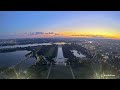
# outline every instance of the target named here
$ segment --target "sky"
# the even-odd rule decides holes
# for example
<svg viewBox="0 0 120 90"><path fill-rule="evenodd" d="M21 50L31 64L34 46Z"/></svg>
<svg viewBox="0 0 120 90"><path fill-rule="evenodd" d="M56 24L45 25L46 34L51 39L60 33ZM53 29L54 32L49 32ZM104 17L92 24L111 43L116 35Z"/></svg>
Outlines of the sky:
<svg viewBox="0 0 120 90"><path fill-rule="evenodd" d="M120 39L120 11L0 11L0 39L3 38L18 38L35 37L39 38L44 37L96 37L109 38ZM31 32L44 32L44 34L34 34L29 34ZM53 34L48 34L48 32L53 32ZM27 34L25 34L26 32Z"/></svg>

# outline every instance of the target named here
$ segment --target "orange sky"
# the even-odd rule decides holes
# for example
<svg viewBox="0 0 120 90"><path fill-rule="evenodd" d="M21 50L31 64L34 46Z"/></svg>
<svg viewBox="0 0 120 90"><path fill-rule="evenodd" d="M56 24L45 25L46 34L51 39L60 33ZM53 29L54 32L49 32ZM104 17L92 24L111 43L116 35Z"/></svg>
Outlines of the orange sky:
<svg viewBox="0 0 120 90"><path fill-rule="evenodd" d="M62 36L69 37L86 37L99 36L103 37L108 38L120 39L120 32L116 32L116 30L114 30L111 28L81 28L83 29L79 28L81 29L77 28L75 28L66 30L64 28L64 31L60 32L62 31L57 32Z"/></svg>
<svg viewBox="0 0 120 90"><path fill-rule="evenodd" d="M33 11L27 12L9 12L5 11L7 12L0 12L0 16L1 15L5 17L0 17L1 19L2 27L0 31L0 34L2 38L6 38L7 34L8 36L12 34L10 33L15 33L14 35L19 35L17 34L16 33L23 33L24 38L25 37L24 34L25 32L29 33L30 32L53 32L58 34L60 35L53 35L55 34L49 35L50 34L36 35L38 36L34 35L30 36L31 35L26 35L26 37L65 37L96 37L96 36L109 38L120 39L120 11L68 11L66 12L62 11L56 12L58 11L51 11L41 12L43 11L37 12L31 12ZM4 36L5 34L6 36ZM20 35L19 37L21 37Z"/></svg>

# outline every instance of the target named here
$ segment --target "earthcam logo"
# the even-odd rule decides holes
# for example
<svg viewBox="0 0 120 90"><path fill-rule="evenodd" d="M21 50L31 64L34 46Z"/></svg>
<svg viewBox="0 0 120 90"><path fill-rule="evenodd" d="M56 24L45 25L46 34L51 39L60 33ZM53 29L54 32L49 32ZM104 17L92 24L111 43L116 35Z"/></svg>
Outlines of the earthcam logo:
<svg viewBox="0 0 120 90"><path fill-rule="evenodd" d="M102 74L101 77L115 77L115 75L111 74Z"/></svg>

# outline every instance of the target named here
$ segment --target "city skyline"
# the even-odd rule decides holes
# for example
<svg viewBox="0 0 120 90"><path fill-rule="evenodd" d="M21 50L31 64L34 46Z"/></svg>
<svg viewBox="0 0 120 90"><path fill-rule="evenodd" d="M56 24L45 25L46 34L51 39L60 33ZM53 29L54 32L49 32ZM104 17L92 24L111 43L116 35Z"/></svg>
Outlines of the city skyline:
<svg viewBox="0 0 120 90"><path fill-rule="evenodd" d="M1 28L0 33L0 39L5 38L30 38L34 37L32 38L51 37L88 37L88 38L92 37L97 38L95 37L105 38L120 39L120 24L119 26L120 20L120 12L118 11L1 11L0 14L0 24ZM45 32L42 34L29 34L27 33L32 33L34 32ZM54 33L49 33L49 32L53 32Z"/></svg>

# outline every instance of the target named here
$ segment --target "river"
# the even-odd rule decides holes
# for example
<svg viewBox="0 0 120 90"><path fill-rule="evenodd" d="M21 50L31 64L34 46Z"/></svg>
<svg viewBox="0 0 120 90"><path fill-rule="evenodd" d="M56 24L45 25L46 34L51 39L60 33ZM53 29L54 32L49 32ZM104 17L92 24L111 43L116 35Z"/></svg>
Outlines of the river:
<svg viewBox="0 0 120 90"><path fill-rule="evenodd" d="M0 46L0 49L9 48L10 48L23 47L33 46L44 45L53 45L50 43L41 43L39 44L29 44L23 45L19 45L7 46Z"/></svg>
<svg viewBox="0 0 120 90"><path fill-rule="evenodd" d="M24 60L25 59L25 55L30 52L25 50L23 51L19 51L4 53L0 53L0 68L3 67L7 67L17 64L19 62L21 61L19 60ZM30 58L29 57L28 62L23 63L27 66L33 64L35 62L35 58Z"/></svg>

